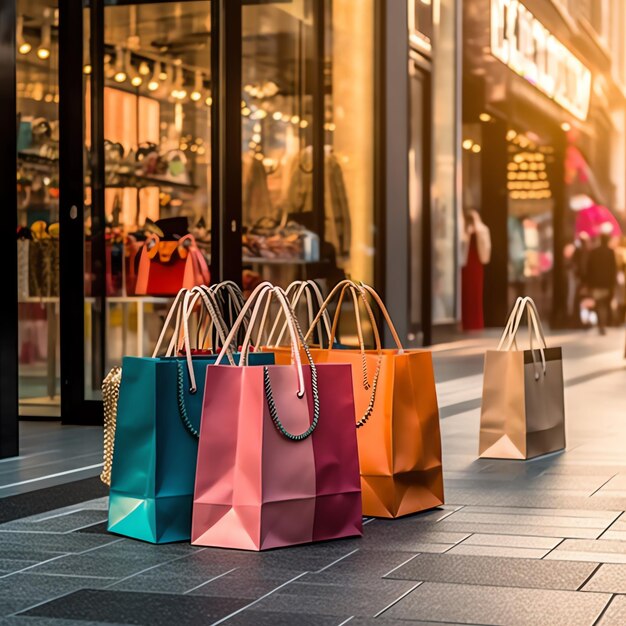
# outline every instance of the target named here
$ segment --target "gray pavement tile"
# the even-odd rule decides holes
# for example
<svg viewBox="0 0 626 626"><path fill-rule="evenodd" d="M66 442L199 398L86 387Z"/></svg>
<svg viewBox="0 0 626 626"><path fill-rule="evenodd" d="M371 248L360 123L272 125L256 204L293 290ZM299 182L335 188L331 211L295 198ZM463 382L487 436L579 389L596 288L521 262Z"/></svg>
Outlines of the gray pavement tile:
<svg viewBox="0 0 626 626"><path fill-rule="evenodd" d="M621 564L602 564L583 588L584 591L592 591L613 593L620 594L626 594L626 567Z"/></svg>
<svg viewBox="0 0 626 626"><path fill-rule="evenodd" d="M30 570L24 573L14 574L0 581L0 615L7 615L28 609L30 607L84 588L98 588L103 587L111 583L111 579L103 578L92 578L73 576L52 576L31 574Z"/></svg>
<svg viewBox="0 0 626 626"><path fill-rule="evenodd" d="M547 559L562 560L568 560L591 561L609 563L626 563L626 542L601 539L594 541L588 541L572 539L568 539L564 541L546 557Z"/></svg>
<svg viewBox="0 0 626 626"><path fill-rule="evenodd" d="M612 526L610 529L604 532L601 536L601 540L612 540L626 542L626 530L614 530Z"/></svg>
<svg viewBox="0 0 626 626"><path fill-rule="evenodd" d="M17 520L0 525L0 530L26 530L30 532L70 532L83 527L101 522L107 520L107 512L99 510L81 510L68 513L61 513L51 512L46 516L38 516L35 518L28 518Z"/></svg>
<svg viewBox="0 0 626 626"><path fill-rule="evenodd" d="M0 559L0 576L2 576L14 572L16 572L30 566L37 564L39 560L6 559L5 559Z"/></svg>
<svg viewBox="0 0 626 626"><path fill-rule="evenodd" d="M625 502L623 498L605 497L591 498L582 496L560 495L554 492L545 492L529 489L511 493L505 490L492 490L481 491L448 487L446 491L446 502L455 505L502 506L522 507L578 509L583 510L602 510L623 511Z"/></svg>
<svg viewBox="0 0 626 626"><path fill-rule="evenodd" d="M0 618L0 626L116 626L110 622L92 621L88 621L68 619L58 619L47 617L43 618L30 616L15 616L7 618Z"/></svg>
<svg viewBox="0 0 626 626"><path fill-rule="evenodd" d="M623 626L626 622L626 596L615 596L608 607L601 620L598 622L597 626Z"/></svg>
<svg viewBox="0 0 626 626"><path fill-rule="evenodd" d="M113 578L120 578L137 573L145 569L164 563L177 557L167 553L159 554L148 554L138 555L131 553L120 555L102 554L100 549L97 554L91 553L63 556L57 559L43 563L34 567L30 571L36 574L50 574L90 576L101 576Z"/></svg>
<svg viewBox="0 0 626 626"><path fill-rule="evenodd" d="M330 582L337 583L344 581L353 583L375 581L401 566L417 555L405 552L391 551L384 552L380 551L360 550L355 553L320 572L307 573L300 581L305 582L319 583Z"/></svg>
<svg viewBox="0 0 626 626"><path fill-rule="evenodd" d="M621 512L613 510L604 511L600 510L562 509L549 508L527 507L493 506L465 506L462 511L470 513L497 514L504 514L518 516L524 515L537 516L546 516L588 518L597 518L605 521L612 522L619 518Z"/></svg>
<svg viewBox="0 0 626 626"><path fill-rule="evenodd" d="M585 517L557 516L551 515L523 515L523 523L528 526L544 526L575 528L586 528L604 530L609 526L612 520L593 517L589 518ZM465 522L486 524L519 525L521 516L514 514L482 513L474 513L463 509L447 517L445 521L454 522Z"/></svg>
<svg viewBox="0 0 626 626"><path fill-rule="evenodd" d="M320 615L307 615L296 611L288 613L254 611L252 607L228 619L226 623L230 626L292 626L297 623L300 626L337 626L350 617L336 617Z"/></svg>
<svg viewBox="0 0 626 626"><path fill-rule="evenodd" d="M339 584L334 584L293 582L254 604L255 611L292 612L296 606L301 613L339 616L350 615L370 617L375 615L393 603L416 586L416 582L385 579L379 579L369 583L352 584L346 580Z"/></svg>
<svg viewBox="0 0 626 626"><path fill-rule="evenodd" d="M223 576L214 577L207 580L206 584L194 585L195 588L189 587L189 595L198 595L216 597L235 597L244 598L250 601L256 600L286 584L296 579L301 580L303 571L275 570L258 568L254 569L237 570L227 573Z"/></svg>
<svg viewBox="0 0 626 626"><path fill-rule="evenodd" d="M592 625L608 602L610 596L602 594L581 594L576 592L487 586L478 586L425 582L384 613L384 617L406 620L419 620L473 624L519 626L544 626L548 625L571 626Z"/></svg>
<svg viewBox="0 0 626 626"><path fill-rule="evenodd" d="M421 554L393 572L389 577L397 579L499 586L570 590L577 590L594 570L595 565L588 563L576 563L554 562L544 560L456 555L447 553L442 555Z"/></svg>
<svg viewBox="0 0 626 626"><path fill-rule="evenodd" d="M469 545L462 543L453 547L446 552L448 554L460 554L478 556L507 557L512 558L520 558L541 559L550 551L545 549L522 548L516 547L476 545Z"/></svg>
<svg viewBox="0 0 626 626"><path fill-rule="evenodd" d="M241 608L246 604L245 600L230 598L213 598L187 595L161 594L83 589L29 610L24 614L44 617L73 619L153 626L170 626L174 624L181 626L204 624L220 619Z"/></svg>
<svg viewBox="0 0 626 626"><path fill-rule="evenodd" d="M558 545L563 539L559 537L541 537L514 535L480 534L473 534L462 542L462 545L498 546L508 547L542 549L548 550L552 549Z"/></svg>
<svg viewBox="0 0 626 626"><path fill-rule="evenodd" d="M77 533L63 534L49 534L18 532L0 532L0 550L21 550L25 549L49 552L58 554L77 553L118 543L120 537L112 535L93 535Z"/></svg>
<svg viewBox="0 0 626 626"><path fill-rule="evenodd" d="M451 532L463 532L470 533L503 535L508 534L517 536L558 537L589 539L596 539L603 531L599 529L582 528L578 527L526 526L520 518L518 525L493 524L465 522L453 522L448 518L438 524L442 531Z"/></svg>

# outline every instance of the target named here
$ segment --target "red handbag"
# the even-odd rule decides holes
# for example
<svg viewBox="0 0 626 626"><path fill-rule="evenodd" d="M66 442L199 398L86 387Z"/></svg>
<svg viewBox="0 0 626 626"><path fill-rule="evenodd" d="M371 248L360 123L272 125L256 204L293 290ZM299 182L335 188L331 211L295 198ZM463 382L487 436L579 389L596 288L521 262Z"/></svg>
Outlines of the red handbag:
<svg viewBox="0 0 626 626"><path fill-rule="evenodd" d="M191 289L195 286L210 283L210 274L206 260L197 246L194 237L189 234L175 241L162 241L157 235L150 233L147 237L145 243L140 252L135 290L136 295L174 296L183 288Z"/></svg>

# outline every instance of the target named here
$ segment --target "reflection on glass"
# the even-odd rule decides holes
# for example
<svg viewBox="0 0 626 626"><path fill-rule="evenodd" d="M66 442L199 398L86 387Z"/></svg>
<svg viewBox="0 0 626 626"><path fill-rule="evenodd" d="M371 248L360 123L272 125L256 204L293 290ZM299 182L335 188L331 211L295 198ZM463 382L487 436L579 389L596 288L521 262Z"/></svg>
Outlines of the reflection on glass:
<svg viewBox="0 0 626 626"><path fill-rule="evenodd" d="M455 0L441 0L438 21L435 25L437 29L437 41L442 43L437 50L437 70L434 74L433 82L434 98L433 116L434 134L434 160L432 210L433 270L433 324L455 322L457 313L456 298L457 270L456 251L457 206L456 189L457 182L456 165L456 74L457 70L456 63L455 40L456 4Z"/></svg>
<svg viewBox="0 0 626 626"><path fill-rule="evenodd" d="M334 0L325 3L325 34L323 119L314 119L315 53L316 3L309 0L296 3L267 3L243 6L242 126L244 287L250 289L263 278L284 285L295 279L313 278L327 289L347 275L370 282L373 278L374 240L373 216L374 56L374 0ZM323 160L323 189L314 194L314 164ZM316 125L323 125L324 146L313 145L313 130Z"/></svg>
<svg viewBox="0 0 626 626"><path fill-rule="evenodd" d="M104 104L106 297L106 369L119 363L123 355L145 355L150 353L162 320L161 315L181 285L174 276L184 265L188 249L178 242L192 239L208 265L210 257L210 147L210 118L212 102L210 67L210 1L111 6L105 8ZM101 375L96 366L101 360L94 324L98 323L94 294L95 277L91 255L91 208L88 196L86 214L85 279L87 327L93 330L91 341L86 341L86 362L91 369L86 378L87 396L98 397ZM147 245L155 247L151 263L159 263L160 274L152 271L147 285L142 282L139 259ZM84 68L88 109L91 64L87 61ZM90 118L86 117L86 143L90 144Z"/></svg>
<svg viewBox="0 0 626 626"><path fill-rule="evenodd" d="M18 0L17 6L16 40L17 52L16 81L17 85L18 137L17 180L18 191L17 222L19 334L19 394L21 415L59 416L60 407L58 324L59 301L58 150L58 12L52 2Z"/></svg>

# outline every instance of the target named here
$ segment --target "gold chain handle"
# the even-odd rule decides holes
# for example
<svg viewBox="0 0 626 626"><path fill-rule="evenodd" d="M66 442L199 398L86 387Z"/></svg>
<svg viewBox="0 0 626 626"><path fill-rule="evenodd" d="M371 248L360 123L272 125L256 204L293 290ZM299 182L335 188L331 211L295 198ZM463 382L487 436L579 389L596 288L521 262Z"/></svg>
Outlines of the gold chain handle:
<svg viewBox="0 0 626 626"><path fill-rule="evenodd" d="M121 367L117 366L112 368L103 381L102 385L104 416L104 439L103 462L103 469L100 477L102 482L110 486L111 482L111 473L113 458L117 411L122 372Z"/></svg>

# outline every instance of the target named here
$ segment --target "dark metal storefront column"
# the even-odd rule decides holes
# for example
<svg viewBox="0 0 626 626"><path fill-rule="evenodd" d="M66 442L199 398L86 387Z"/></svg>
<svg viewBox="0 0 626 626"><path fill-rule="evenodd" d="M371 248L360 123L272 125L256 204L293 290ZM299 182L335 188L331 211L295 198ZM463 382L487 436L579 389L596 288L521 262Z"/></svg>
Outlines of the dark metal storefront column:
<svg viewBox="0 0 626 626"><path fill-rule="evenodd" d="M60 129L59 150L60 209L59 213L60 235L60 322L61 414L63 422L80 422L84 397L84 308L83 293L84 273L83 260L84 204L83 181L83 103L82 80L83 50L83 17L81 4L70 0L59 0L59 125Z"/></svg>
<svg viewBox="0 0 626 626"><path fill-rule="evenodd" d="M481 217L491 231L492 247L491 262L485 266L484 305L484 319L486 327L503 327L508 311L508 230L507 226L508 212L507 179L507 165L508 157L506 135L507 127L506 122L500 119L496 119L491 123L483 125L483 138L481 180L482 196Z"/></svg>
<svg viewBox="0 0 626 626"><path fill-rule="evenodd" d="M219 159L218 175L213 184L219 186L219 202L217 206L213 206L212 247L217 243L217 248L213 248L212 255L217 255L219 276L212 276L213 283L218 280L232 280L241 285L242 279L242 233L241 229L242 209L241 87L242 77L242 0L212 0L219 3L219 25L212 26L212 29L219 28L220 37L219 54L219 75L220 84L218 105L219 135L219 146L213 148L214 157Z"/></svg>
<svg viewBox="0 0 626 626"><path fill-rule="evenodd" d="M17 274L17 243L13 236L17 229L17 189L15 181L17 145L16 78L16 44L15 39L16 17L16 0L0 0L0 118L2 126L2 141L0 145L0 170L3 174L3 196L4 208L1 221L2 229L10 243L7 247L9 254L3 257L3 288L8 295L7 304L3 308L2 321L0 331L0 459L18 455L18 335Z"/></svg>

